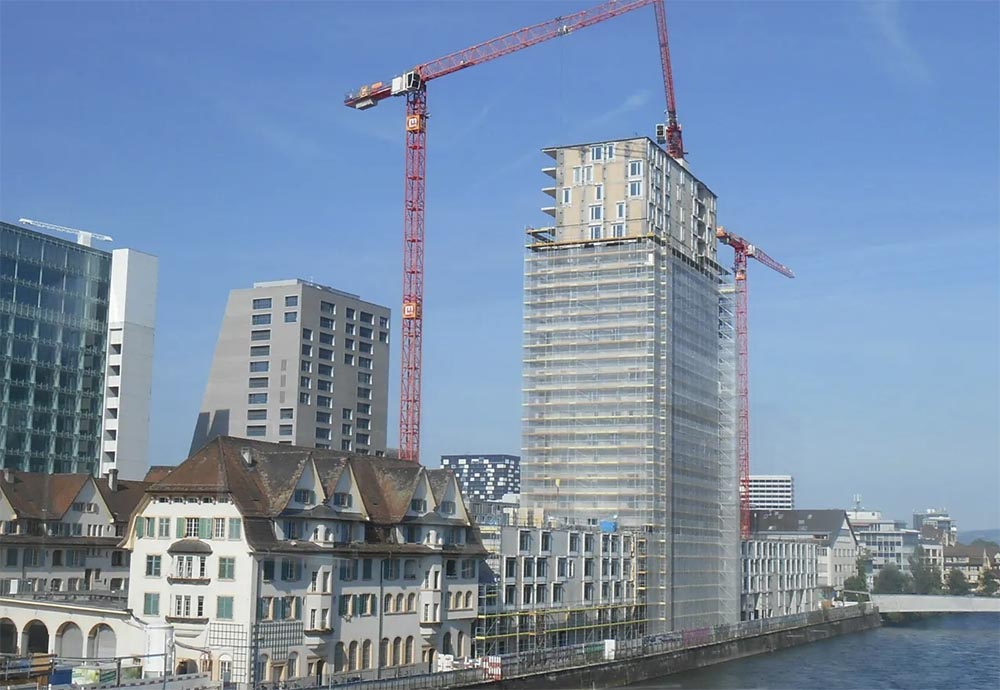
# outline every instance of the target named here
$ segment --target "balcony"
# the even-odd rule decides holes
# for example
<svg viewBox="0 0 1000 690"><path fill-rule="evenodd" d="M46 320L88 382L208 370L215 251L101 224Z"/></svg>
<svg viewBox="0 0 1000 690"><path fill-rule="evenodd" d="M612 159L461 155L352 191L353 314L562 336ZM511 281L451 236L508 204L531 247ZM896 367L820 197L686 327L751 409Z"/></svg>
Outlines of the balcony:
<svg viewBox="0 0 1000 690"><path fill-rule="evenodd" d="M207 585L211 582L210 578L194 577L168 576L167 579L168 584L202 585Z"/></svg>

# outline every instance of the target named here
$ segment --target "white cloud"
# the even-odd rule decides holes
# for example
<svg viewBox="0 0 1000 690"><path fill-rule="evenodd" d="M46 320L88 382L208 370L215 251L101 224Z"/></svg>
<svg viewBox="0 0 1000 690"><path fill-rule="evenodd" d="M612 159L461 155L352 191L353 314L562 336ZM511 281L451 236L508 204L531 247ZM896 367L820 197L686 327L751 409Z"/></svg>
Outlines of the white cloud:
<svg viewBox="0 0 1000 690"><path fill-rule="evenodd" d="M879 49L886 68L896 77L905 82L921 84L926 83L931 77L930 69L911 38L905 29L902 14L902 3L898 0L876 0L862 5L864 18L876 32L879 43Z"/></svg>

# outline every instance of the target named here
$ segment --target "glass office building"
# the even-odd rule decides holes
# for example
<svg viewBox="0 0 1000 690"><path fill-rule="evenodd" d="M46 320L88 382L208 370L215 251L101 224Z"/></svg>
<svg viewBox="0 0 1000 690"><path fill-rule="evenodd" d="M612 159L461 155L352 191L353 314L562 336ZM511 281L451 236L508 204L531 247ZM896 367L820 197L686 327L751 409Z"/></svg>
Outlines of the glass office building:
<svg viewBox="0 0 1000 690"><path fill-rule="evenodd" d="M0 467L35 472L93 472L100 452L103 395L112 257L110 253L0 222L0 370L4 374L0 399Z"/></svg>

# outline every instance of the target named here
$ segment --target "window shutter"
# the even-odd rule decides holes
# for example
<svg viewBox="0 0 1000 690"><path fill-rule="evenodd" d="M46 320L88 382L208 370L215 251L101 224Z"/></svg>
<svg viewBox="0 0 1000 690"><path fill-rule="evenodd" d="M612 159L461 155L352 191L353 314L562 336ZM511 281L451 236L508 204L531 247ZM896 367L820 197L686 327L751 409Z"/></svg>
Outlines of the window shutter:
<svg viewBox="0 0 1000 690"><path fill-rule="evenodd" d="M177 532L176 533L176 538L179 539L184 538L185 534L185 519L179 517L176 521Z"/></svg>
<svg viewBox="0 0 1000 690"><path fill-rule="evenodd" d="M199 518L199 527L198 534L199 538L204 539L209 539L211 536L211 520L208 518Z"/></svg>
<svg viewBox="0 0 1000 690"><path fill-rule="evenodd" d="M144 538L144 530L145 522L144 518L137 518L135 528L135 533L138 538Z"/></svg>

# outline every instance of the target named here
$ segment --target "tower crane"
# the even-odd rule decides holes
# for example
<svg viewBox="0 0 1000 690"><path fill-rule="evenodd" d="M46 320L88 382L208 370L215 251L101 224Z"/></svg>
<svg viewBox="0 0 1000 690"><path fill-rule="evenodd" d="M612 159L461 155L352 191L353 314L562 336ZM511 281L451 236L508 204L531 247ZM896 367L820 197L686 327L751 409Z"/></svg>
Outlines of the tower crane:
<svg viewBox="0 0 1000 690"><path fill-rule="evenodd" d="M422 363L422 316L424 281L424 255L426 175L427 82L501 57L650 5L654 6L665 89L667 123L657 126L657 140L664 144L672 157L682 159L684 155L680 124L677 120L664 0L610 0L595 7L519 29L417 66L399 76L365 85L345 96L345 105L360 110L368 109L391 97L400 96L406 98L403 251L402 345L400 419L400 456L405 459L417 462L419 452Z"/></svg>
<svg viewBox="0 0 1000 690"><path fill-rule="evenodd" d="M758 247L720 226L716 231L716 236L719 241L732 247L735 253L734 270L736 289L737 394L738 400L738 415L737 422L741 537L746 540L750 534L749 459L749 410L748 305L747 260L752 258L789 278L794 278L794 273L787 267L773 259Z"/></svg>
<svg viewBox="0 0 1000 690"><path fill-rule="evenodd" d="M19 222L23 224L73 235L76 236L78 244L89 247L92 245L92 240L112 242L113 238L109 236L98 233L56 225L25 218L20 218Z"/></svg>

